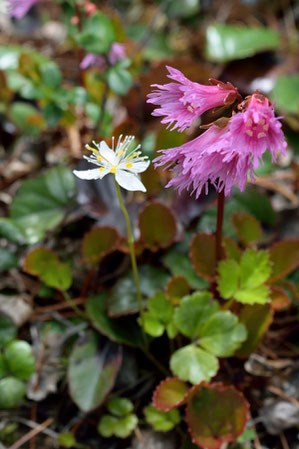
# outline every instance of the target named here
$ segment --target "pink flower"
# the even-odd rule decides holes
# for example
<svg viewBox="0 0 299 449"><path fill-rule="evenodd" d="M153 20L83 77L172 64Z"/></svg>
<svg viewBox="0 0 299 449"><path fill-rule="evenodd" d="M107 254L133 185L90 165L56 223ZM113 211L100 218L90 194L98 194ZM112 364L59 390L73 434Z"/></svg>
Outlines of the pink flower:
<svg viewBox="0 0 299 449"><path fill-rule="evenodd" d="M155 84L151 86L159 88L148 95L148 102L162 107L154 109L152 115L157 116L165 116L160 122L164 124L168 124L168 127L172 126L172 130L177 129L182 132L186 128L190 126L196 117L198 117L206 111L215 107L232 104L239 95L236 88L230 83L225 84L219 81L214 80L210 80L213 85L208 86L193 82L186 78L179 70L166 66L169 72L168 78L172 79L178 83L170 83L163 85Z"/></svg>
<svg viewBox="0 0 299 449"><path fill-rule="evenodd" d="M80 68L84 70L91 66L101 68L105 67L106 63L105 58L101 55L89 53L83 59L80 64ZM109 63L114 66L118 61L126 57L125 45L118 43L114 42L111 47L108 57Z"/></svg>
<svg viewBox="0 0 299 449"><path fill-rule="evenodd" d="M264 152L268 149L272 156L272 162L276 162L277 156L280 150L284 156L286 145L284 134L281 129L281 124L277 117L275 117L274 108L265 96L255 93L244 102L246 108L245 112L233 115L230 122L230 127L233 147L243 148L246 152L250 151L253 158L254 168L257 168Z"/></svg>
<svg viewBox="0 0 299 449"><path fill-rule="evenodd" d="M10 16L20 19L29 11L34 4L38 3L44 0L9 0L10 8Z"/></svg>
<svg viewBox="0 0 299 449"><path fill-rule="evenodd" d="M226 126L219 127L215 123L206 131L194 140L176 148L161 150L162 155L154 160L155 166L159 166L176 164L173 169L175 175L166 187L174 186L180 193L183 189L192 190L198 198L203 188L207 194L209 182L215 187L218 192L224 189L225 196L229 195L233 186L237 184L241 192L245 189L248 173L254 183L254 170L261 160L263 154L268 148L271 153L274 162L279 151L285 153L286 144L279 120L274 115L274 111L268 99L259 94L254 94L243 103L244 112L239 112L228 119Z"/></svg>

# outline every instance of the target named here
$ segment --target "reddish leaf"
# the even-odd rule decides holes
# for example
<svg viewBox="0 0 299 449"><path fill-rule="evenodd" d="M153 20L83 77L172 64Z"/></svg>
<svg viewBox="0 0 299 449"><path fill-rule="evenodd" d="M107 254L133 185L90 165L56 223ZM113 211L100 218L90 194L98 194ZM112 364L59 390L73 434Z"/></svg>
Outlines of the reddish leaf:
<svg viewBox="0 0 299 449"><path fill-rule="evenodd" d="M172 277L169 281L166 286L166 294L168 299L174 304L179 304L182 297L187 296L190 292L190 288L188 283L185 277L181 275L177 275L177 276Z"/></svg>
<svg viewBox="0 0 299 449"><path fill-rule="evenodd" d="M259 343L264 334L270 325L272 321L273 315L273 311L270 304L255 304L253 305L247 305L243 308L240 316L239 321L246 326L247 332L247 338L240 348L236 351L235 355L242 358L247 358L252 353Z"/></svg>
<svg viewBox="0 0 299 449"><path fill-rule="evenodd" d="M273 310L278 311L286 307L290 304L291 301L284 290L280 287L276 286L271 286L270 290L271 306Z"/></svg>
<svg viewBox="0 0 299 449"><path fill-rule="evenodd" d="M194 235L190 243L190 257L194 268L197 274L208 281L212 280L216 270L215 257L215 236L211 234L201 232Z"/></svg>
<svg viewBox="0 0 299 449"><path fill-rule="evenodd" d="M268 282L272 283L282 278L291 272L297 267L299 266L299 238L297 239L290 239L284 240L272 246L269 251L270 253L270 259L272 263L272 269L271 276Z"/></svg>
<svg viewBox="0 0 299 449"><path fill-rule="evenodd" d="M169 208L163 204L157 201L149 201L141 211L139 217L139 226L141 235L141 239L144 243L146 247L153 251L156 251L161 248L166 248L172 244L175 238L177 230L176 220L175 217Z"/></svg>
<svg viewBox="0 0 299 449"><path fill-rule="evenodd" d="M244 212L238 212L231 215L231 220L234 228L240 240L246 245L257 241L262 237L262 232L260 224L254 217Z"/></svg>
<svg viewBox="0 0 299 449"><path fill-rule="evenodd" d="M232 386L227 387L220 383L213 383L215 384L205 385L199 390L194 395L187 405L186 414L189 430L193 443L202 448L209 449L220 449L224 443L235 441L244 430L248 417L249 404L241 393Z"/></svg>
<svg viewBox="0 0 299 449"><path fill-rule="evenodd" d="M101 227L96 227L92 229L87 233L84 236L81 247L82 256L84 261L93 264L97 264L105 256L118 248L120 240L119 234L115 228L108 226Z"/></svg>
<svg viewBox="0 0 299 449"><path fill-rule="evenodd" d="M189 397L189 393L191 389L187 384L187 383L178 378L167 378L160 383L156 389L153 396L153 404L158 410L162 411L167 412L184 404Z"/></svg>
<svg viewBox="0 0 299 449"><path fill-rule="evenodd" d="M39 276L41 272L42 272L46 269L48 264L52 262L59 263L58 258L53 251L49 249L44 247L40 247L32 250L28 252L25 258L23 269L28 273L32 275Z"/></svg>

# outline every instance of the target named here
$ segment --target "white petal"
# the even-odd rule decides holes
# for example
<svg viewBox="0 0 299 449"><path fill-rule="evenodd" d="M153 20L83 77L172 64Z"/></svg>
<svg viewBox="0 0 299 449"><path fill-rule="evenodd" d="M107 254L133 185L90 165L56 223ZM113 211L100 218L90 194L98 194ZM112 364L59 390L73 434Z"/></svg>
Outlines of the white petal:
<svg viewBox="0 0 299 449"><path fill-rule="evenodd" d="M117 157L114 151L111 149L109 147L105 141L101 141L98 147L99 149L100 155L110 163L110 164L115 165L117 164Z"/></svg>
<svg viewBox="0 0 299 449"><path fill-rule="evenodd" d="M137 161L131 160L130 162L132 165L132 167L128 168L127 165L128 163L124 161L124 162L119 165L119 168L123 169L121 170L126 170L133 173L141 173L145 171L148 167L150 163L150 161Z"/></svg>
<svg viewBox="0 0 299 449"><path fill-rule="evenodd" d="M115 174L115 178L119 185L125 189L131 191L141 191L146 192L146 188L140 180L137 175L128 172L120 169L118 169Z"/></svg>
<svg viewBox="0 0 299 449"><path fill-rule="evenodd" d="M97 167L96 169L84 170L74 170L73 173L79 178L85 180L89 180L102 178L110 171L107 169L100 171Z"/></svg>

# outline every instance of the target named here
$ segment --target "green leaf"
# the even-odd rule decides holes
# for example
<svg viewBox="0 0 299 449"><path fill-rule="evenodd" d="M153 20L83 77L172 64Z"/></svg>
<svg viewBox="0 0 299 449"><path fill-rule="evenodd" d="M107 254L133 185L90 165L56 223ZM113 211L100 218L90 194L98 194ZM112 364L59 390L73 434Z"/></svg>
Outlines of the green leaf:
<svg viewBox="0 0 299 449"><path fill-rule="evenodd" d="M0 248L0 271L2 270L4 271L13 268L17 267L18 263L18 259L16 255L10 251L6 249L2 248Z"/></svg>
<svg viewBox="0 0 299 449"><path fill-rule="evenodd" d="M115 427L116 423L117 425L118 420L117 418L107 414L102 416L99 422L97 429L100 435L101 435L106 438L109 438L114 435Z"/></svg>
<svg viewBox="0 0 299 449"><path fill-rule="evenodd" d="M60 87L62 79L62 75L60 70L57 65L52 61L50 61L40 66L40 70L42 78L42 83L49 88L54 89L56 89Z"/></svg>
<svg viewBox="0 0 299 449"><path fill-rule="evenodd" d="M81 249L83 260L90 263L96 265L108 254L112 252L117 249L119 243L120 237L116 229L112 227L108 226L102 226L100 227L96 227L92 229L87 233L83 237Z"/></svg>
<svg viewBox="0 0 299 449"><path fill-rule="evenodd" d="M273 310L269 304L262 305L258 304L252 305L247 305L243 308L239 318L240 322L246 326L247 332L247 337L240 348L237 351L235 355L239 357L246 358L254 351L262 337L268 328L272 321L273 315Z"/></svg>
<svg viewBox="0 0 299 449"><path fill-rule="evenodd" d="M153 428L157 431L165 432L169 431L174 428L176 424L180 423L180 416L179 411L175 409L168 412L163 412L156 409L153 405L148 405L144 410L145 417L148 424L152 425Z"/></svg>
<svg viewBox="0 0 299 449"><path fill-rule="evenodd" d="M108 312L109 316L113 317L134 313L138 311L138 303L136 293L136 288L132 272L128 274L118 281L112 291L108 304ZM169 279L169 275L165 271L151 266L141 266L138 271L139 273L139 277L141 293L146 297L154 296L155 293L159 290L163 290Z"/></svg>
<svg viewBox="0 0 299 449"><path fill-rule="evenodd" d="M189 431L192 437L192 441L200 447L208 449L220 449L225 444L236 440L243 433L248 417L248 410L249 406L243 395L232 386L226 387L218 383L216 384L206 385L202 388L196 391L187 406L186 415Z"/></svg>
<svg viewBox="0 0 299 449"><path fill-rule="evenodd" d="M240 239L243 243L247 245L251 243L259 241L262 235L261 227L259 223L255 218L248 214L243 212L237 212L232 215L231 219L234 227Z"/></svg>
<svg viewBox="0 0 299 449"><path fill-rule="evenodd" d="M166 292L167 298L171 303L175 305L179 305L181 301L181 297L182 298L186 296L190 293L190 288L188 283L185 277L183 276L173 276L167 284L166 288Z"/></svg>
<svg viewBox="0 0 299 449"><path fill-rule="evenodd" d="M170 362L170 367L173 373L181 379L196 384L204 380L209 381L217 373L219 366L217 358L211 354L199 348L192 344L191 344L174 352L171 357Z"/></svg>
<svg viewBox="0 0 299 449"><path fill-rule="evenodd" d="M65 291L71 286L72 282L69 264L59 262L59 261L55 253L50 250L46 248L37 248L26 255L24 266L24 270L31 274L36 275L48 286L60 290Z"/></svg>
<svg viewBox="0 0 299 449"><path fill-rule="evenodd" d="M276 104L276 107L287 113L294 114L299 114L299 73L292 75L283 75L278 78L274 87L273 92L273 98Z"/></svg>
<svg viewBox="0 0 299 449"><path fill-rule="evenodd" d="M152 201L147 203L141 211L139 217L139 224L141 239L144 242L145 246L153 251L156 251L161 248L166 248L172 244L175 238L177 230L177 226L175 217L170 209L163 204L157 201Z"/></svg>
<svg viewBox="0 0 299 449"><path fill-rule="evenodd" d="M21 380L14 377L7 377L0 380L0 409L9 409L14 408L20 405L24 398L26 392L26 388L25 384Z"/></svg>
<svg viewBox="0 0 299 449"><path fill-rule="evenodd" d="M0 347L5 345L15 338L16 338L17 334L17 328L16 326L11 319L6 315L2 313L0 313Z"/></svg>
<svg viewBox="0 0 299 449"><path fill-rule="evenodd" d="M136 415L134 414L129 414L129 415L117 421L117 422L114 427L114 433L116 437L121 438L125 438L129 437L138 424L138 419Z"/></svg>
<svg viewBox="0 0 299 449"><path fill-rule="evenodd" d="M105 399L107 395L113 388L116 376L120 368L122 358L119 346L111 342L101 343L96 333L86 334L84 338L77 341L73 348L69 359L68 374L70 393L73 400L82 411L88 412L98 407Z"/></svg>
<svg viewBox="0 0 299 449"><path fill-rule="evenodd" d="M275 31L269 28L261 27L249 27L225 24L209 25L206 32L206 52L208 60L224 62L253 56L257 53L270 50L274 50L278 48L280 43L279 34Z"/></svg>
<svg viewBox="0 0 299 449"><path fill-rule="evenodd" d="M129 318L124 318L121 320L111 319L107 314L105 307L105 302L107 298L107 294L104 293L92 296L87 300L86 309L87 313L94 327L110 339L116 342L126 344L130 346L142 346L142 335L140 329L135 320L133 321Z"/></svg>
<svg viewBox="0 0 299 449"><path fill-rule="evenodd" d="M114 30L111 22L105 15L98 11L97 11L88 18L84 23L83 32L79 34L78 38L78 43L85 48L88 52L104 54L109 52L110 47L114 40Z"/></svg>
<svg viewBox="0 0 299 449"><path fill-rule="evenodd" d="M241 272L241 289L252 288L259 286L269 278L271 271L271 266L269 260L269 254L265 251L248 250L242 255L240 264Z"/></svg>
<svg viewBox="0 0 299 449"><path fill-rule="evenodd" d="M185 403L188 397L190 390L189 386L183 381L177 378L167 378L160 383L156 389L153 396L153 404L158 410L166 412L178 407Z"/></svg>
<svg viewBox="0 0 299 449"><path fill-rule="evenodd" d="M8 372L8 368L4 357L2 353L0 351L0 379L1 379L6 376L7 376Z"/></svg>
<svg viewBox="0 0 299 449"><path fill-rule="evenodd" d="M8 343L4 350L4 357L8 367L11 373L15 376L23 380L27 380L31 377L35 370L35 359L32 350L31 346L25 341L19 340L15 340Z"/></svg>
<svg viewBox="0 0 299 449"><path fill-rule="evenodd" d="M230 357L246 338L247 334L245 326L239 323L237 316L229 311L219 311L219 312L210 317L200 330L200 337L199 344L206 350L219 357Z"/></svg>
<svg viewBox="0 0 299 449"><path fill-rule="evenodd" d="M71 448L76 447L76 440L74 436L71 432L67 432L69 433L63 433L59 435L58 441L59 445L60 445L67 448Z"/></svg>
<svg viewBox="0 0 299 449"><path fill-rule="evenodd" d="M0 235L8 240L18 244L24 244L26 240L25 230L11 219L9 218L0 218Z"/></svg>
<svg viewBox="0 0 299 449"><path fill-rule="evenodd" d="M162 292L157 292L153 297L148 299L147 304L148 309L152 315L153 316L157 318L163 323L167 323L172 319L173 311L173 307L171 303L167 300L165 294Z"/></svg>
<svg viewBox="0 0 299 449"><path fill-rule="evenodd" d="M45 126L45 122L43 118L39 112L35 107L28 103L22 102L15 102L10 106L9 113L12 120L22 132L26 133L33 136L38 136Z"/></svg>
<svg viewBox="0 0 299 449"><path fill-rule="evenodd" d="M240 192L236 191L235 196L236 201L249 213L251 214L261 222L268 223L266 224L272 225L274 224L276 217L275 211L274 211L269 198L267 195L261 193L255 189L251 187L247 187L244 192Z"/></svg>
<svg viewBox="0 0 299 449"><path fill-rule="evenodd" d="M200 6L200 0L173 0L169 5L167 9L167 16L169 17L173 17L186 18L191 16L194 15L199 12Z"/></svg>
<svg viewBox="0 0 299 449"><path fill-rule="evenodd" d="M194 338L198 336L200 332L200 329L205 322L214 314L219 310L219 305L215 302L211 302L211 294L208 292L195 292L195 293L182 299L180 306L175 309L174 318L175 324L181 333L187 337Z"/></svg>
<svg viewBox="0 0 299 449"><path fill-rule="evenodd" d="M75 183L73 174L68 168L62 167L55 167L44 174L28 180L24 181L14 197L10 211L12 220L25 236L27 242L33 244L37 242L43 238L46 230L55 228L62 220L65 214L65 209L73 203L75 192Z"/></svg>
<svg viewBox="0 0 299 449"><path fill-rule="evenodd" d="M181 253L177 251L176 247L172 247L166 254L163 259L164 264L170 271L173 275L177 276L181 275L185 277L189 285L194 289L202 289L208 287L208 283L204 280L198 276L194 269L190 260L186 254Z"/></svg>
<svg viewBox="0 0 299 449"><path fill-rule="evenodd" d="M239 284L240 274L240 266L235 260L229 259L220 262L218 266L218 270L219 274L218 279L218 289L223 299L227 299L233 297L238 288Z"/></svg>
<svg viewBox="0 0 299 449"><path fill-rule="evenodd" d="M134 407L132 402L129 399L125 398L117 397L113 397L115 398L110 398L107 403L107 408L109 412L113 415L120 417L124 416L132 412Z"/></svg>
<svg viewBox="0 0 299 449"><path fill-rule="evenodd" d="M253 304L255 303L260 304L264 304L268 302L269 302L270 297L270 293L268 287L264 285L258 285L260 286L249 288L245 288L237 291L234 296L238 301L247 304Z"/></svg>
<svg viewBox="0 0 299 449"><path fill-rule="evenodd" d="M154 337L158 337L162 336L165 330L165 326L156 318L150 313L145 311L144 316L144 328L147 334L148 334Z"/></svg>
<svg viewBox="0 0 299 449"><path fill-rule="evenodd" d="M109 86L111 90L113 90L116 94L121 95L125 95L133 84L133 78L131 74L122 64L119 63L109 68L106 72L106 79Z"/></svg>

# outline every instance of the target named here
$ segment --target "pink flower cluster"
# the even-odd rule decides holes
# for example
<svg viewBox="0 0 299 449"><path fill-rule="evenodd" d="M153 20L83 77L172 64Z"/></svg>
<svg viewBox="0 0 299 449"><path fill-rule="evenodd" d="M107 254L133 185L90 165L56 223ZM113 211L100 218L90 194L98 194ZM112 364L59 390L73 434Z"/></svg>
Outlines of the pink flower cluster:
<svg viewBox="0 0 299 449"><path fill-rule="evenodd" d="M163 154L154 160L155 166L173 166L174 176L166 187L174 186L180 192L185 189L195 192L197 198L203 190L208 193L209 181L219 193L222 189L227 197L230 193L233 185L238 185L240 191L244 190L248 174L254 182L254 171L262 161L262 156L267 149L271 152L273 162L275 162L280 151L285 155L286 142L281 128L281 124L275 115L273 106L268 99L259 93L255 93L243 102L236 88L230 83L225 84L212 79L212 86L202 85L188 80L180 71L167 66L169 73L168 77L177 82L163 85L152 85L158 89L149 95L148 102L158 106L152 113L156 116L163 116L161 122L182 131L204 112L212 108L223 106L235 106L231 118L224 118L211 124L207 130L198 137L182 146L159 151Z"/></svg>
<svg viewBox="0 0 299 449"><path fill-rule="evenodd" d="M83 58L80 64L80 68L84 70L91 66L101 68L105 67L106 63L105 58L101 55L90 53ZM126 57L126 50L124 44L114 42L111 47L108 57L108 60L111 65L115 65L118 61Z"/></svg>

